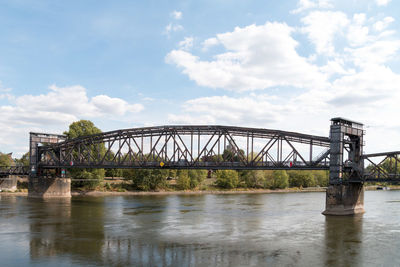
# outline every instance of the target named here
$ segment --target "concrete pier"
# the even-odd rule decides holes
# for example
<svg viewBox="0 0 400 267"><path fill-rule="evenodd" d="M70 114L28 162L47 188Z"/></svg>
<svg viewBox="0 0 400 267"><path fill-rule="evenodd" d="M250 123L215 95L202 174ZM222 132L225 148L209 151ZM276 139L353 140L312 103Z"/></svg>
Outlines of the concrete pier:
<svg viewBox="0 0 400 267"><path fill-rule="evenodd" d="M8 177L2 178L0 180L0 190L3 191L11 191L13 192L17 190L17 188L18 176L14 175L8 175Z"/></svg>
<svg viewBox="0 0 400 267"><path fill-rule="evenodd" d="M28 185L28 197L37 198L46 198L50 197L63 198L67 198L71 197L71 180L68 178L45 178L39 177L41 178L30 178Z"/></svg>
<svg viewBox="0 0 400 267"><path fill-rule="evenodd" d="M347 184L329 185L326 192L326 210L321 214L328 215L351 215L360 214L365 212L364 207L364 188L362 183L351 183Z"/></svg>

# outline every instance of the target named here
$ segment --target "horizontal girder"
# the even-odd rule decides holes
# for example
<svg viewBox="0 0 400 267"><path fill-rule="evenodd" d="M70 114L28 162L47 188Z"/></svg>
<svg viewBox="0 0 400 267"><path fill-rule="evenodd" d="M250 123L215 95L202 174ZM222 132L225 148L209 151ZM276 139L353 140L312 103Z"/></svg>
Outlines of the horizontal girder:
<svg viewBox="0 0 400 267"><path fill-rule="evenodd" d="M0 176L15 175L28 175L29 173L29 166L0 166Z"/></svg>

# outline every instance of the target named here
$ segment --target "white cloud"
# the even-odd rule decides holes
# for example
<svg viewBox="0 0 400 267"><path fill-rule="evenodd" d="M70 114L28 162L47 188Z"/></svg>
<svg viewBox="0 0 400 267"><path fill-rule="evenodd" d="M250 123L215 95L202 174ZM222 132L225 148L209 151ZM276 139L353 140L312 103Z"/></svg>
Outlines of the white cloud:
<svg viewBox="0 0 400 267"><path fill-rule="evenodd" d="M87 96L86 89L81 86L59 87L52 85L49 92L45 94L15 96L9 100L9 104L0 106L0 129L0 144L5 147L17 144L23 140L28 140L27 134L31 131L59 131L66 128L71 122L81 119L91 119L100 118L111 119L129 114L136 113L143 109L142 104L129 104L125 100L118 98L114 98L104 95L98 95L91 98ZM13 151L19 153L23 153L27 151Z"/></svg>
<svg viewBox="0 0 400 267"><path fill-rule="evenodd" d="M262 89L280 85L285 86L307 87L324 86L325 76L318 71L318 68L310 64L306 58L299 56L296 50L298 43L291 36L293 29L284 23L268 22L263 25L252 25L242 28L236 27L234 31L216 35L218 42L226 49L225 53L215 55L211 61L202 60L197 56L182 50L173 50L166 57L166 63L174 64L183 69L183 73L186 74L199 85L214 88L220 88L239 91Z"/></svg>
<svg viewBox="0 0 400 267"><path fill-rule="evenodd" d="M396 20L392 17L388 16L389 17L385 17L383 20L377 21L378 22L374 23L373 28L377 31L381 31L387 28L391 23L395 21Z"/></svg>
<svg viewBox="0 0 400 267"><path fill-rule="evenodd" d="M363 67L373 65L378 65L386 63L394 59L394 57L400 49L400 40L378 40L357 48L347 48L343 49L348 53L348 59L352 61L356 66Z"/></svg>
<svg viewBox="0 0 400 267"><path fill-rule="evenodd" d="M389 2L390 4L391 0L375 0L376 4L379 6L384 6L388 5Z"/></svg>
<svg viewBox="0 0 400 267"><path fill-rule="evenodd" d="M171 13L171 17L177 20L183 19L182 18L183 14L181 13L183 12L177 11L176 10Z"/></svg>
<svg viewBox="0 0 400 267"><path fill-rule="evenodd" d="M124 115L129 112L134 113L136 113L144 109L143 105L139 104L129 104L125 101L119 98L112 98L108 96L104 95L99 95L92 98L91 103L96 109L100 114L109 115L116 115L120 116Z"/></svg>
<svg viewBox="0 0 400 267"><path fill-rule="evenodd" d="M333 8L333 5L330 0L319 0L315 1L309 0L299 0L299 2L297 4L297 9L291 11L292 14L294 14L302 12L306 10L317 8L325 8L325 9L329 8Z"/></svg>
<svg viewBox="0 0 400 267"><path fill-rule="evenodd" d="M280 115L280 114L289 108L278 105L272 104L277 98L266 95L257 95L257 97L251 96L236 98L225 96L216 96L193 99L186 102L183 106L185 112L182 116L170 114L168 118L173 123L183 123L198 124L199 122L213 124L215 123L247 125L255 125L260 122L264 123L276 121ZM201 114L198 117L192 116L197 114Z"/></svg>
<svg viewBox="0 0 400 267"><path fill-rule="evenodd" d="M203 44L203 51L206 51L210 48L219 44L219 42L217 38L213 37L213 38L206 39L203 43L202 46Z"/></svg>
<svg viewBox="0 0 400 267"><path fill-rule="evenodd" d="M339 33L343 33L345 28L349 23L349 21L345 13L337 11L313 11L305 17L301 19L302 23L305 25L302 29L302 32L307 34L310 41L314 44L316 48L316 52L319 54L334 55L335 51L334 46L335 35Z"/></svg>
<svg viewBox="0 0 400 267"><path fill-rule="evenodd" d="M332 117L343 116L371 125L366 136L367 145L365 152L373 152L400 149L400 122L398 118L398 104L400 100L400 75L397 69L390 67L389 62L399 60L400 39L396 30L385 30L394 20L391 16L378 20L363 13L358 13L348 17L345 13L336 11L311 11L301 19L304 25L300 32L305 34L315 46L315 51L311 50L307 58L300 57L296 50L298 44L292 35L294 29L283 23L272 23L268 22L264 25L252 25L206 39L203 43L203 51L218 44L225 50L221 54L217 54L210 60L203 60L199 56L180 50L171 51L166 57L166 61L182 68L184 74L201 86L241 91L227 96L213 96L197 98L186 101L182 107L182 114L168 114L170 123L211 124L227 124L281 129L328 136L329 132L329 121ZM248 93L243 91L268 88L268 96L262 91ZM286 85L305 89L289 88L294 93L288 94ZM382 138L391 141L382 143Z"/></svg>
<svg viewBox="0 0 400 267"><path fill-rule="evenodd" d="M349 26L347 36L348 41L351 46L358 46L363 44L367 42L368 40L369 28L363 24L366 22L366 15L362 13L360 14L354 14L352 22Z"/></svg>
<svg viewBox="0 0 400 267"><path fill-rule="evenodd" d="M193 47L193 43L194 39L193 37L185 37L183 41L179 42L179 48L182 50L188 51L189 50Z"/></svg>
<svg viewBox="0 0 400 267"><path fill-rule="evenodd" d="M176 32L181 31L184 29L182 25L178 24L169 23L165 28L164 33L165 34L169 36L172 32Z"/></svg>

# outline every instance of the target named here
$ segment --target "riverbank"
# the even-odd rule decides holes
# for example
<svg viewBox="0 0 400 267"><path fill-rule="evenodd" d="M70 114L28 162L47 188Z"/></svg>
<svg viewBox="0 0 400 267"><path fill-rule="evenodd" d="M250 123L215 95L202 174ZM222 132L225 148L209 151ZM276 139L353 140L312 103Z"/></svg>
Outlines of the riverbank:
<svg viewBox="0 0 400 267"><path fill-rule="evenodd" d="M247 189L217 190L196 190L174 191L167 191L163 190L157 191L126 191L122 192L112 191L72 191L71 194L73 196L114 196L155 195L191 195L214 194L260 194L283 193L288 193L311 192L325 192L327 187L310 187L308 188L297 188L277 189L273 190L269 189ZM23 192L0 192L0 196L27 196L28 192L24 190ZM376 186L366 186L365 189L366 191L370 191L381 190ZM394 186L387 190L400 190L400 186Z"/></svg>

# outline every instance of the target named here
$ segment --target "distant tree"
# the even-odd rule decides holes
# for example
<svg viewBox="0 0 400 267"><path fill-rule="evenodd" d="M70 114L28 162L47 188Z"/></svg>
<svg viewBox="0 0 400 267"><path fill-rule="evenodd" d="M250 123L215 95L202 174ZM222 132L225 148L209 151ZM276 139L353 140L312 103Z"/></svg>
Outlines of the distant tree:
<svg viewBox="0 0 400 267"><path fill-rule="evenodd" d="M233 170L217 170L216 175L217 175L216 184L219 187L228 189L232 189L237 187L239 182L238 173L237 171Z"/></svg>
<svg viewBox="0 0 400 267"><path fill-rule="evenodd" d="M199 169L191 169L193 170L188 170L188 174L190 181L190 188L193 189L197 187L200 184L207 178L208 172L207 170Z"/></svg>
<svg viewBox="0 0 400 267"><path fill-rule="evenodd" d="M11 155L5 154L0 152L0 166L12 166L14 162L13 161L10 156Z"/></svg>
<svg viewBox="0 0 400 267"><path fill-rule="evenodd" d="M242 171L239 171L239 176L241 183L244 183L244 186L251 188L259 188L263 187L265 182L265 178L263 172L264 171L256 170L246 170Z"/></svg>
<svg viewBox="0 0 400 267"><path fill-rule="evenodd" d="M22 166L29 166L30 162L29 161L29 152L27 152L19 159L17 159L15 160L17 165Z"/></svg>
<svg viewBox="0 0 400 267"><path fill-rule="evenodd" d="M396 171L396 160L393 158L387 158L381 165L382 169L389 173L395 173ZM397 162L397 172L399 172L400 170L400 162Z"/></svg>
<svg viewBox="0 0 400 267"><path fill-rule="evenodd" d="M291 170L293 171L288 171L289 179L290 186L295 187L311 187L316 185L312 172L303 170L297 170L295 171Z"/></svg>
<svg viewBox="0 0 400 267"><path fill-rule="evenodd" d="M70 174L72 178L91 180L80 183L80 185L85 186L89 188L94 188L103 181L105 174L104 169L86 169L70 169ZM69 127L69 130L63 133L67 136L68 140L69 139L97 134L101 133L102 131L94 125L92 121L86 120L81 120L72 123ZM104 144L100 144L95 146L90 144L89 149L95 154L99 154L104 156L106 151ZM74 153L78 153L76 150Z"/></svg>
<svg viewBox="0 0 400 267"><path fill-rule="evenodd" d="M312 171L312 173L314 176L314 180L316 184L316 185L325 187L328 186L329 180L329 171L319 170L315 170L317 171Z"/></svg>
<svg viewBox="0 0 400 267"><path fill-rule="evenodd" d="M133 187L139 190L147 191L152 190L161 189L166 187L166 179L168 175L168 170L164 169L124 169L123 172L123 177L127 179L131 179Z"/></svg>
<svg viewBox="0 0 400 267"><path fill-rule="evenodd" d="M178 189L185 190L187 190L191 188L190 179L188 174L188 170L178 170L177 173L177 181L176 181Z"/></svg>
<svg viewBox="0 0 400 267"><path fill-rule="evenodd" d="M193 170L178 170L177 173L177 187L182 190L194 189L195 188L207 177L207 171L205 170L195 170L191 169Z"/></svg>
<svg viewBox="0 0 400 267"><path fill-rule="evenodd" d="M273 173L274 178L273 187L275 189L283 189L288 187L289 185L289 177L286 171L284 170L275 170Z"/></svg>

